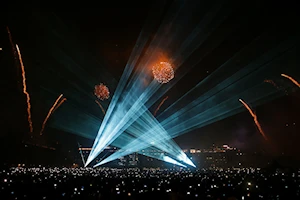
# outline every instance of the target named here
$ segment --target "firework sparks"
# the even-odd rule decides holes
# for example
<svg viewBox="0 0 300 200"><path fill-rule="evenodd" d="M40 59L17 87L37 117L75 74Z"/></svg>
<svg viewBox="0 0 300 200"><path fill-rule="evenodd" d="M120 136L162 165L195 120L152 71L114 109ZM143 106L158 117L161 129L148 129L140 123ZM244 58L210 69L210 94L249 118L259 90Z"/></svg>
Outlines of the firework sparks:
<svg viewBox="0 0 300 200"><path fill-rule="evenodd" d="M101 109L104 115L106 114L105 110L104 109L99 101L95 100L95 101L99 106Z"/></svg>
<svg viewBox="0 0 300 200"><path fill-rule="evenodd" d="M280 75L290 80L291 81L300 88L300 85L296 80L289 76L285 74L282 74Z"/></svg>
<svg viewBox="0 0 300 200"><path fill-rule="evenodd" d="M62 104L63 103L68 99L64 98L57 104L57 105L54 109L52 113L54 113Z"/></svg>
<svg viewBox="0 0 300 200"><path fill-rule="evenodd" d="M271 84L278 89L280 88L275 84L276 83L272 80L267 79L263 81L266 83L270 83Z"/></svg>
<svg viewBox="0 0 300 200"><path fill-rule="evenodd" d="M28 119L30 131L32 134L33 130L33 127L31 117L31 111L30 96L28 92L27 91L26 81L25 70L22 59L20 51L18 45L16 45L16 48L17 50L20 63L22 72L23 88L23 92L26 96L27 102L27 107Z"/></svg>
<svg viewBox="0 0 300 200"><path fill-rule="evenodd" d="M42 135L45 127L46 123L51 115L55 109L55 108L57 105L60 99L62 98L63 94L61 94L56 100L53 105L50 109L42 125L42 128L40 132L40 135Z"/></svg>
<svg viewBox="0 0 300 200"><path fill-rule="evenodd" d="M287 96L288 94L288 92L284 87L280 86L279 86L272 80L267 79L263 81L266 83L268 83L272 85L278 89L279 90L284 91Z"/></svg>
<svg viewBox="0 0 300 200"><path fill-rule="evenodd" d="M109 98L110 93L108 87L102 83L99 83L101 84L95 86L94 93L99 99L103 101L104 100Z"/></svg>
<svg viewBox="0 0 300 200"><path fill-rule="evenodd" d="M153 66L152 71L154 78L155 79L160 83L167 83L172 79L174 78L174 71L170 63L166 62L161 62L158 64Z"/></svg>
<svg viewBox="0 0 300 200"><path fill-rule="evenodd" d="M166 96L161 102L158 106L154 113L154 115L155 117L157 113L160 108L163 104L168 98L168 96Z"/></svg>
<svg viewBox="0 0 300 200"><path fill-rule="evenodd" d="M16 51L15 46L12 39L11 33L8 27L6 27L7 29L8 34L9 38L9 39L13 53L15 60L17 60L17 55Z"/></svg>
<svg viewBox="0 0 300 200"><path fill-rule="evenodd" d="M259 122L258 121L257 116L245 102L241 99L238 100L245 106L245 107L249 112L254 119L254 121L256 125L259 130L260 134L261 133L265 140L269 140L268 139L265 134Z"/></svg>

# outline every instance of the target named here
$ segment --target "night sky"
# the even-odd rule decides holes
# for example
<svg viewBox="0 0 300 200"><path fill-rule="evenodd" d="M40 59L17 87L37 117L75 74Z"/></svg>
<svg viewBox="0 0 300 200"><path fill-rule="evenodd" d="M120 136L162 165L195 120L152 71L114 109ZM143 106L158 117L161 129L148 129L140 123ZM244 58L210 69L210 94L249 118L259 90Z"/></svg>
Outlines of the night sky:
<svg viewBox="0 0 300 200"><path fill-rule="evenodd" d="M138 37L149 16L156 16L150 20L155 26L150 34L153 39L158 28L172 8L173 1L168 1L111 1L105 5L92 5L81 2L76 5L61 5L53 9L45 5L24 5L15 2L4 6L1 13L0 46L3 50L0 53L1 81L2 96L1 101L1 128L0 135L3 139L12 138L26 138L29 133L28 128L25 97L22 92L21 71L14 58L6 28L8 26L12 34L13 42L18 44L21 50L26 72L28 90L31 96L32 111L35 141L50 144L57 142L73 148L79 142L86 146L91 146L94 141L51 127L51 123L58 119L59 113L50 118L43 137L38 136L41 125L49 109L59 94L64 93L71 105L81 112L103 120L103 116L96 104L88 96L93 94L93 86L101 82L106 83L113 94ZM224 5L231 9L228 16L190 56L176 73L186 72L185 76L174 85L164 96L170 96L160 110L164 110L229 59L256 39L260 37L260 43L251 50L265 52L273 47L286 40L300 35L298 6L284 2L279 4L269 1L252 1L247 3L239 1L229 1ZM264 103L254 108L263 128L270 139L269 142L264 141L254 124L253 119L247 111L240 113L177 137L175 141L183 148L205 148L214 144L218 145L227 144L249 151L267 151L277 155L284 153L299 158L300 151L297 147L300 139L300 128L299 107L300 90L278 73L278 77L266 75L265 79L271 79L281 87L290 89L281 91L282 95L275 99ZM194 28L204 15L217 1L195 1L194 11L199 8L197 14L175 25L178 29ZM300 82L300 69L289 67L299 62L299 56L292 56L280 66L282 73L294 72L291 76ZM200 55L205 55L202 60L193 67L189 64L194 62ZM198 94L191 95L189 102L203 93L199 90ZM177 49L181 42L171 44L169 48ZM159 100L150 108L151 112L158 106ZM295 51L299 50L300 44L295 41ZM207 87L213 88L217 83L212 82ZM219 41L218 45L214 48L210 48L212 44ZM102 106L108 107L110 101L105 101ZM180 15L189 15L187 10ZM240 58L240 62L247 62L246 59ZM184 33L177 38L183 38ZM230 76L233 70L225 76Z"/></svg>

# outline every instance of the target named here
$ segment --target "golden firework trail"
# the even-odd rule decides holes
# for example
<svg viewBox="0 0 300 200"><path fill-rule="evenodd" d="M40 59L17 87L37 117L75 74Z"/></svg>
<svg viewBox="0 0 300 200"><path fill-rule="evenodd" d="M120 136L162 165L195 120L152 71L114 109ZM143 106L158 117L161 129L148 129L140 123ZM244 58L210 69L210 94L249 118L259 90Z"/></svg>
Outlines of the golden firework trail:
<svg viewBox="0 0 300 200"><path fill-rule="evenodd" d="M300 85L296 80L289 76L285 74L282 74L280 75L290 80L291 81L300 88Z"/></svg>
<svg viewBox="0 0 300 200"><path fill-rule="evenodd" d="M22 72L23 86L23 92L26 96L27 100L27 107L28 119L30 131L32 134L33 130L33 127L31 117L31 111L30 96L28 92L27 91L26 81L25 70L22 59L20 51L18 45L16 45L16 48L17 50L20 63Z"/></svg>
<svg viewBox="0 0 300 200"><path fill-rule="evenodd" d="M254 121L256 125L259 130L260 134L261 133L265 140L269 140L268 139L265 134L259 122L258 121L257 116L245 102L241 99L238 100L245 106L245 107L249 112L254 119Z"/></svg>
<svg viewBox="0 0 300 200"><path fill-rule="evenodd" d="M54 109L52 112L52 113L56 111L61 105L63 103L68 99L64 98L63 98Z"/></svg>
<svg viewBox="0 0 300 200"><path fill-rule="evenodd" d="M161 102L158 106L154 113L154 115L155 117L157 113L160 108L163 104L168 98L168 96L166 96Z"/></svg>
<svg viewBox="0 0 300 200"><path fill-rule="evenodd" d="M53 111L61 98L62 98L63 94L61 94L56 100L50 109L42 125L42 128L40 132L40 135L42 135L45 127L45 125L48 119L51 115L53 112Z"/></svg>
<svg viewBox="0 0 300 200"><path fill-rule="evenodd" d="M95 101L99 106L101 109L104 115L106 114L105 110L104 109L99 101L95 100Z"/></svg>

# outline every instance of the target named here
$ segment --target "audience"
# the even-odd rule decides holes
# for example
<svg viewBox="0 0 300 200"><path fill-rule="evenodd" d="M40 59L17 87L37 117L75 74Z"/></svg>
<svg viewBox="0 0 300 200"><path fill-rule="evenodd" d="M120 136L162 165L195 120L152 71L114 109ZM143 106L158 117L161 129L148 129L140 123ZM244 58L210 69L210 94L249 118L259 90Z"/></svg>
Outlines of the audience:
<svg viewBox="0 0 300 200"><path fill-rule="evenodd" d="M18 167L0 171L0 199L6 199L91 199L129 199L134 200L155 199L159 200L174 199L213 199L218 200L227 199L238 200L249 199L300 199L300 171L292 172L273 171L269 172L261 169L247 168L219 169L221 168L192 170L193 169L139 169L135 168L127 169L103 168L51 168L41 167L29 168Z"/></svg>

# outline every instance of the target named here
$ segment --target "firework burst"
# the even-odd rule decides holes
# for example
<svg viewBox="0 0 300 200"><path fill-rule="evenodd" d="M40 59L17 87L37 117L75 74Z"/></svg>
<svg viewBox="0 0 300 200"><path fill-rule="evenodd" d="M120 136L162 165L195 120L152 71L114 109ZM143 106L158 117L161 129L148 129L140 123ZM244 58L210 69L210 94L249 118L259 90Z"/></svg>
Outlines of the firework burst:
<svg viewBox="0 0 300 200"><path fill-rule="evenodd" d="M155 79L160 83L167 83L174 78L174 71L170 63L166 62L160 62L160 63L155 65L152 67L152 71L154 78Z"/></svg>
<svg viewBox="0 0 300 200"><path fill-rule="evenodd" d="M102 83L99 83L101 84L95 86L94 92L95 96L97 96L99 99L103 101L104 100L109 98L110 94L108 87Z"/></svg>

